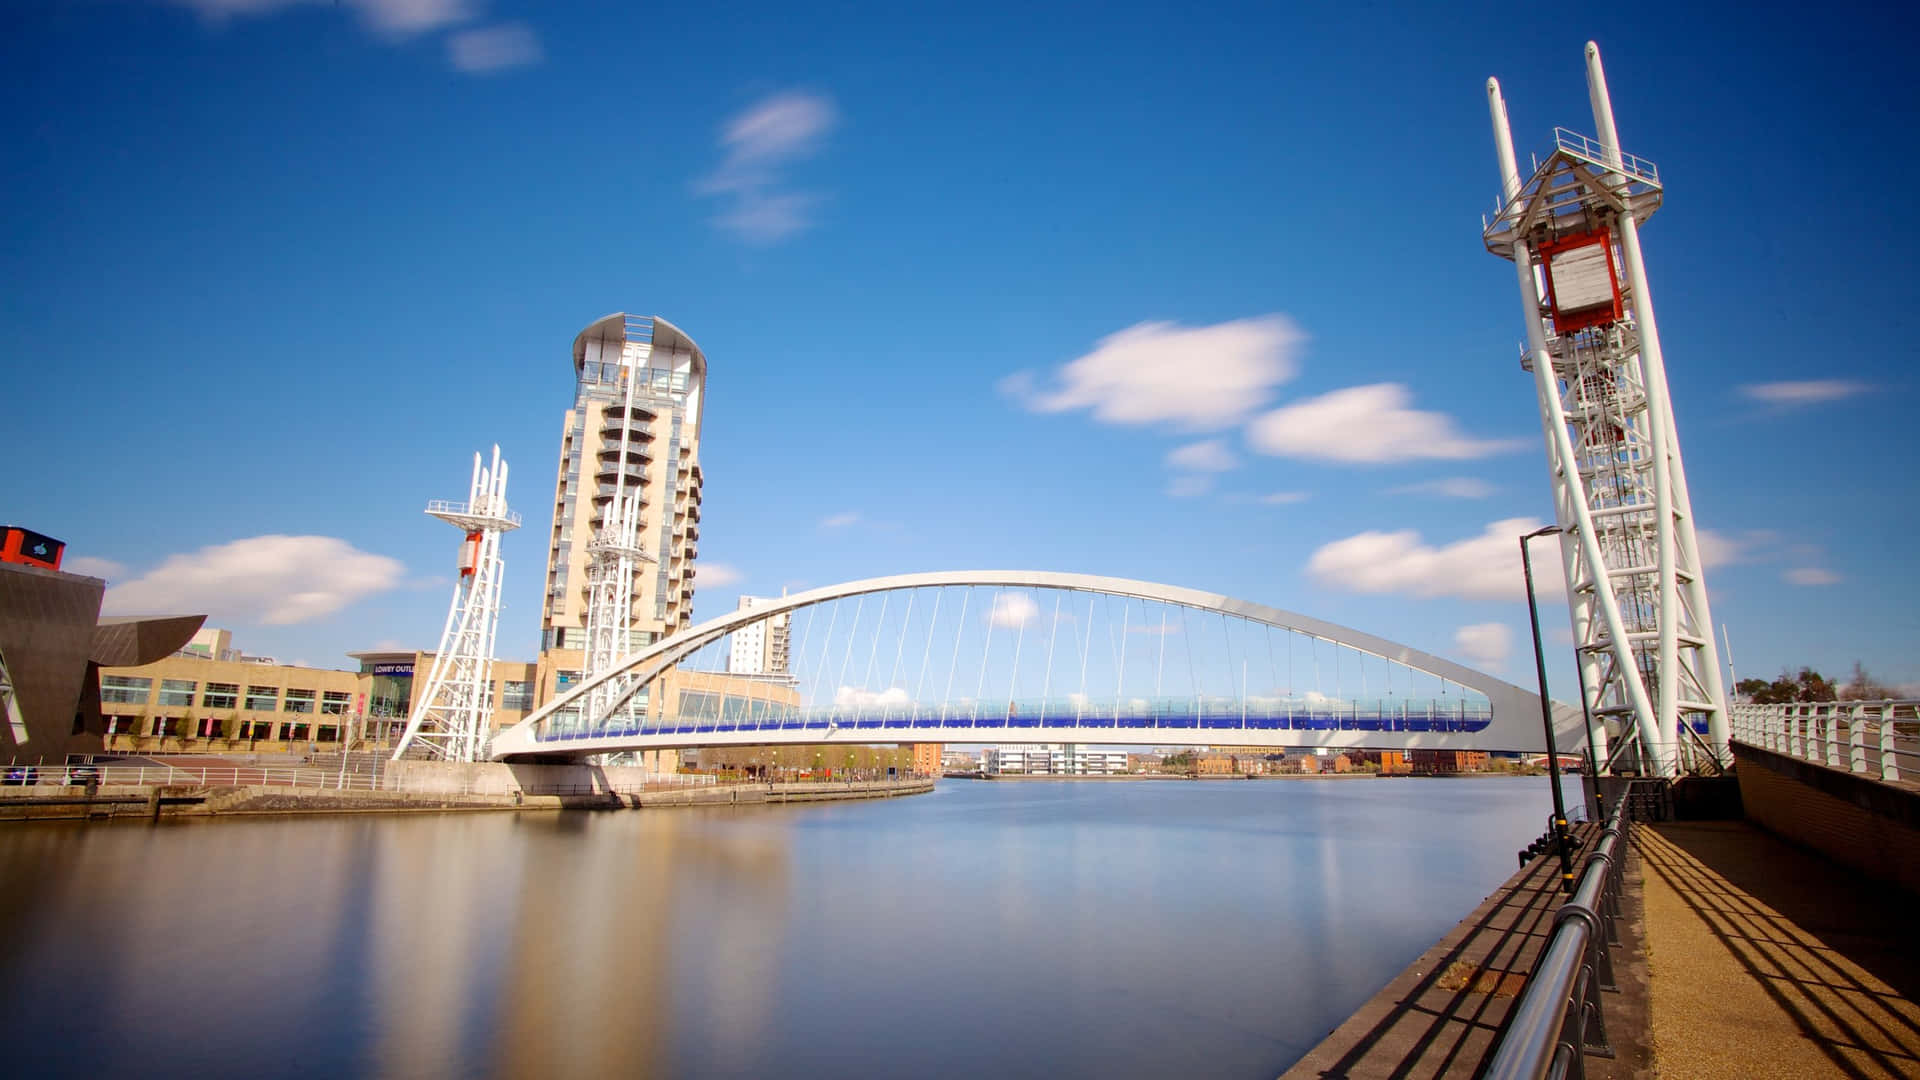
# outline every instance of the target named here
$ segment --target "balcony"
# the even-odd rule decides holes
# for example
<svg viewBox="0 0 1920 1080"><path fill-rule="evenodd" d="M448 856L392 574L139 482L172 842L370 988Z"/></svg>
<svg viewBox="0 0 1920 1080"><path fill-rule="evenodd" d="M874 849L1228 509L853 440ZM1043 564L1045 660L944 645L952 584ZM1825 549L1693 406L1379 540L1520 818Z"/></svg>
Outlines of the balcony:
<svg viewBox="0 0 1920 1080"><path fill-rule="evenodd" d="M636 403L631 407L631 417L640 427L658 417L656 411L642 404ZM629 408L623 404L611 404L603 410L603 419L608 422L629 420Z"/></svg>
<svg viewBox="0 0 1920 1080"><path fill-rule="evenodd" d="M643 465L652 461L652 456L643 442L629 442L626 451L626 463L632 465ZM621 451L616 437L613 441L603 445L597 452L596 456L601 463L607 464L617 463L621 457Z"/></svg>
<svg viewBox="0 0 1920 1080"><path fill-rule="evenodd" d="M596 473L596 480L603 487L616 484L618 477L624 475L630 493L646 485L646 477L643 470L633 467L622 470L614 465L607 465Z"/></svg>

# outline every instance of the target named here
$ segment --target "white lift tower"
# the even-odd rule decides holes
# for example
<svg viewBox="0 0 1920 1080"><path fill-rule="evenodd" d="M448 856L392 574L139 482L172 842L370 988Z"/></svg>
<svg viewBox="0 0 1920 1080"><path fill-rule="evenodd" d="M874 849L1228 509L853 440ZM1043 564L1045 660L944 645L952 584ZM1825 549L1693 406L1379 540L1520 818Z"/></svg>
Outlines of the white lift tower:
<svg viewBox="0 0 1920 1080"><path fill-rule="evenodd" d="M1498 212L1483 231L1486 248L1514 261L1527 340L1521 366L1533 375L1543 426L1585 706L1600 723L1594 746L1596 762L1667 776L1727 761L1727 710L1697 538L1638 229L1662 203L1663 186L1653 164L1622 152L1598 47L1589 41L1584 52L1597 138L1556 128L1552 152L1524 179L1518 170L1506 107L1498 82L1489 78L1487 88L1503 186ZM1619 741L1608 754L1608 731Z"/></svg>
<svg viewBox="0 0 1920 1080"><path fill-rule="evenodd" d="M503 565L499 552L501 534L519 527L521 516L509 510L506 497L507 467L495 445L490 468L482 468L480 454L475 454L469 501L462 503L430 501L425 513L459 527L464 532L457 580L449 615L431 672L423 688L416 689L411 716L393 757L399 761L416 743L434 758L465 763L483 759L491 701L493 651L499 611Z"/></svg>

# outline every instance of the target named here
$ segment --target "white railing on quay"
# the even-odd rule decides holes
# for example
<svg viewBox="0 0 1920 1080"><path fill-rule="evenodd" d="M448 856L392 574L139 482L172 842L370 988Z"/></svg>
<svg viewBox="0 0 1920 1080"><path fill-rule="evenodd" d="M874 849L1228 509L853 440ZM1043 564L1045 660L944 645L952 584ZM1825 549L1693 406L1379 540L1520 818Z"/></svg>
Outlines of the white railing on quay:
<svg viewBox="0 0 1920 1080"><path fill-rule="evenodd" d="M83 763L68 765L9 765L0 770L0 778L6 787L136 787L159 786L218 787L273 786L319 790L381 790L382 778L378 771L341 770L313 767L282 767L251 765L185 767L161 765L112 765Z"/></svg>
<svg viewBox="0 0 1920 1080"><path fill-rule="evenodd" d="M1920 775L1920 699L1872 701L1836 701L1781 704L1736 704L1731 707L1729 728L1731 739L1768 751L1890 782Z"/></svg>

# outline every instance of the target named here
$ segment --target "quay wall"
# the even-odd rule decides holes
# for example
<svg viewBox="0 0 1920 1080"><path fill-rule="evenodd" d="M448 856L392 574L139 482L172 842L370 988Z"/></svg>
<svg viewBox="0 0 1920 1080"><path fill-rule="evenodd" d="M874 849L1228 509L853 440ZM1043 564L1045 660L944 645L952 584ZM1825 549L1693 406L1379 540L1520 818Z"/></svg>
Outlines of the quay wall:
<svg viewBox="0 0 1920 1080"><path fill-rule="evenodd" d="M933 791L934 781L927 779L886 781L713 785L644 791L585 790L537 793L521 790L493 793L462 793L458 791L340 790L269 785L212 786L184 785L110 785L88 794L81 788L59 789L51 795L28 788L0 791L0 821L91 820L212 820L241 816L308 814L504 811L580 809L600 810L772 804L900 797Z"/></svg>
<svg viewBox="0 0 1920 1080"><path fill-rule="evenodd" d="M1920 791L1735 742L1736 775L1747 818L1776 836L1875 878L1920 896Z"/></svg>

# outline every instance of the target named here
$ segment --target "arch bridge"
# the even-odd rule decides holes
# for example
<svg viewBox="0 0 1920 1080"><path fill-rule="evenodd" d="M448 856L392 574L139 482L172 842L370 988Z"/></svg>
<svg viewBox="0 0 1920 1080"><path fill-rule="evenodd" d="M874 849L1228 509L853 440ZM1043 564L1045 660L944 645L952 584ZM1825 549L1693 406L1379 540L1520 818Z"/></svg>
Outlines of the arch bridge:
<svg viewBox="0 0 1920 1080"><path fill-rule="evenodd" d="M1081 574L1026 571L973 571L893 575L814 589L715 618L635 652L608 671L587 678L491 740L494 759L553 758L701 746L901 742L1132 744L1545 750L1538 695L1492 676L1367 633L1293 612L1176 586ZM1554 705L1555 734L1562 752L1577 752L1586 742L1578 710Z"/></svg>

